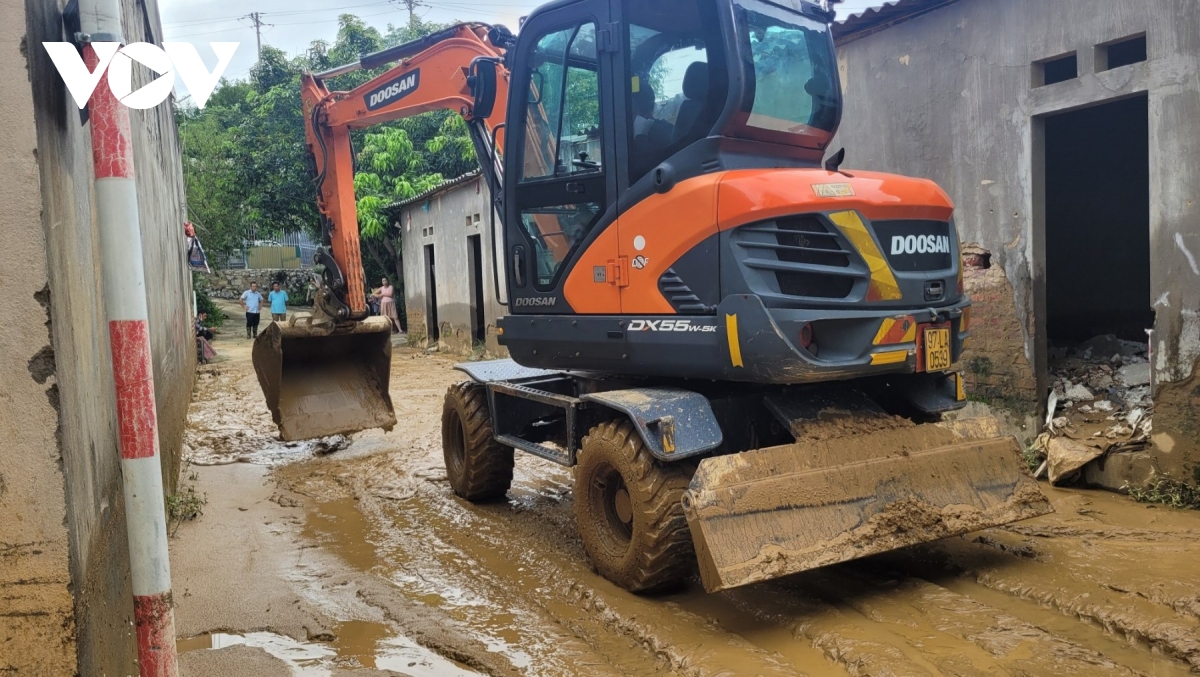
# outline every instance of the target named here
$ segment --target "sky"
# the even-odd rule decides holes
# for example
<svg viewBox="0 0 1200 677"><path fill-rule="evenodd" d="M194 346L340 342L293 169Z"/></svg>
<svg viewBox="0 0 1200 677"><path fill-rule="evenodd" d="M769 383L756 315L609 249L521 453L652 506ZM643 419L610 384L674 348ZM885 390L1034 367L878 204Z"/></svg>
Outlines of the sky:
<svg viewBox="0 0 1200 677"><path fill-rule="evenodd" d="M344 13L352 13L384 32L388 24L406 24L409 17L406 3L401 0L158 0L166 41L192 42L210 69L217 61L206 43L222 41L241 43L224 75L230 80L245 79L256 60L256 36L249 13L258 12L264 25L262 32L262 43L282 49L290 55L302 54L313 40L323 39L332 43L337 33L337 17ZM503 24L516 32L519 17L527 14L546 0L421 0L415 11L425 20L442 23L463 20ZM841 16L881 4L878 0L848 0L838 9Z"/></svg>

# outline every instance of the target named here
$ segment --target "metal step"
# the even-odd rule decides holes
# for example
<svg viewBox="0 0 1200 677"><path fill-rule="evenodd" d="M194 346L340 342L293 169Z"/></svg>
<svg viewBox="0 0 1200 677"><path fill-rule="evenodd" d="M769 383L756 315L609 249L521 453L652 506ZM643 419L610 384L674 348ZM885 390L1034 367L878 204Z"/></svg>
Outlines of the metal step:
<svg viewBox="0 0 1200 677"><path fill-rule="evenodd" d="M526 441L511 435L495 435L495 440L500 443L568 467L572 465L567 451L557 449L541 444Z"/></svg>

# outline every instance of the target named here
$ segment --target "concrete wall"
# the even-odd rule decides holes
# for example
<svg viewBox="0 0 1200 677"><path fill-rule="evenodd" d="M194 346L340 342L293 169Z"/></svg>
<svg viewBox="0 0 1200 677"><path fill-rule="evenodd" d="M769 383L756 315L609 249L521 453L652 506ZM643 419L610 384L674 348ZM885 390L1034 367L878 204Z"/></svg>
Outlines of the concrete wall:
<svg viewBox="0 0 1200 677"><path fill-rule="evenodd" d="M4 377L0 430L9 442L0 449L0 586L0 672L37 675L123 675L136 673L131 596L109 351L98 261L90 133L40 43L63 40L60 7L54 0L0 0L1 72L11 86L0 104L0 160L5 170L0 187L0 273L5 291L0 306L6 320L0 324L0 377ZM167 487L174 487L196 355L190 328L192 303L182 235L183 188L177 132L169 104L147 111L131 111L161 443ZM122 0L126 40L160 42L160 21L154 0ZM134 86L150 81L145 72L138 72Z"/></svg>
<svg viewBox="0 0 1200 677"><path fill-rule="evenodd" d="M485 182L476 178L403 208L396 217L403 234L403 261L406 308L409 335L417 340L430 335L427 299L428 295L426 247L432 244L435 263L435 294L438 306L437 315L441 344L449 350L465 354L475 349L472 333L472 291L468 252L468 236L478 235L481 239L486 353L495 356L508 354L496 341L496 320L504 315L504 308L497 303L494 289L492 239L488 216L490 198ZM500 275L502 286L504 273L501 268Z"/></svg>
<svg viewBox="0 0 1200 677"><path fill-rule="evenodd" d="M1156 310L1154 370L1159 383L1188 380L1200 353L1200 186L1200 3L1190 0L959 0L932 12L857 39L844 37L839 46L839 65L847 106L837 144L848 148L847 165L932 178L942 185L957 203L956 218L962 240L982 244L1011 287L1012 302L1023 336L1011 350L1022 351L1040 379L1036 393L1046 392L1045 264L1044 135L1046 116L1135 95L1149 96L1151 294L1145 303ZM1148 61L1097 73L1095 62L1096 45L1145 32ZM1035 62L1072 52L1077 53L1079 78L1034 88Z"/></svg>
<svg viewBox="0 0 1200 677"><path fill-rule="evenodd" d="M45 238L41 224L36 130L30 89L26 86L25 60L20 49L25 32L23 21L0 21L0 77L12 84L0 104L0 172L5 177L0 183L0 275L5 292L0 297L0 363L0 433L6 441L0 452L0 579L0 674L76 674L75 617L73 612L64 484L57 428L60 395L47 313L50 301ZM24 17L24 0L0 0L0 17Z"/></svg>

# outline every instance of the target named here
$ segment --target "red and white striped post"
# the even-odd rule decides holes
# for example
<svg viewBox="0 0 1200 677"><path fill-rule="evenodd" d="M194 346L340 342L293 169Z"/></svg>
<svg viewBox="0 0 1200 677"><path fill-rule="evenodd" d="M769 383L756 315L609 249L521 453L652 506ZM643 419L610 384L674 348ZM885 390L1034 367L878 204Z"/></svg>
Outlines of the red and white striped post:
<svg viewBox="0 0 1200 677"><path fill-rule="evenodd" d="M106 77L101 79L90 101L89 117L94 160L95 192L100 239L101 271L110 338L129 546L140 677L174 677L178 676L166 527L143 259L129 111L110 91ZM85 29L94 27L107 39L120 41L119 6L114 0L85 0L80 6ZM90 43L84 49L84 61L93 73L100 61Z"/></svg>

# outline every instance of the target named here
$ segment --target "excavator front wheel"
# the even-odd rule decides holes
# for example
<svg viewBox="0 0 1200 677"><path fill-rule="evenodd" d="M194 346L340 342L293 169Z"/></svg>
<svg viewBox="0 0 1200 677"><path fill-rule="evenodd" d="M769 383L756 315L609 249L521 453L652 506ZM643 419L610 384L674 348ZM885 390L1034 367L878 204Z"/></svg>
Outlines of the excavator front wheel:
<svg viewBox="0 0 1200 677"><path fill-rule="evenodd" d="M499 444L494 439L485 388L475 383L465 382L450 386L445 399L442 420L442 436L445 464L449 482L455 494L471 502L483 502L503 499L512 482L514 463L514 449Z"/></svg>
<svg viewBox="0 0 1200 677"><path fill-rule="evenodd" d="M695 563L693 545L681 502L683 494L687 491L694 466L677 464L667 465L654 461L630 421L612 421L594 427L584 440L575 471L574 511L585 550L599 573L619 586L633 592L653 592L676 586L692 573Z"/></svg>

